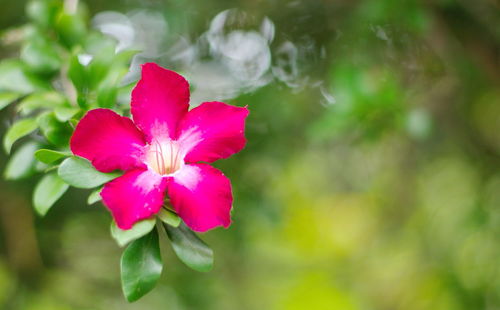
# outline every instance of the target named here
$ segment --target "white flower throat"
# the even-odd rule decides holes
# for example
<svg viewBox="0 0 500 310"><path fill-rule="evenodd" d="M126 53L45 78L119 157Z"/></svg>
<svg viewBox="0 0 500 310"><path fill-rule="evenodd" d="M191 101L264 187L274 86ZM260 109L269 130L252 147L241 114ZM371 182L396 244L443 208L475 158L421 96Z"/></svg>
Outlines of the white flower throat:
<svg viewBox="0 0 500 310"><path fill-rule="evenodd" d="M182 156L179 144L177 141L161 141L154 140L149 146L146 152L146 160L150 168L151 168L156 172L161 175L168 175L173 173L180 169L183 163L183 156Z"/></svg>

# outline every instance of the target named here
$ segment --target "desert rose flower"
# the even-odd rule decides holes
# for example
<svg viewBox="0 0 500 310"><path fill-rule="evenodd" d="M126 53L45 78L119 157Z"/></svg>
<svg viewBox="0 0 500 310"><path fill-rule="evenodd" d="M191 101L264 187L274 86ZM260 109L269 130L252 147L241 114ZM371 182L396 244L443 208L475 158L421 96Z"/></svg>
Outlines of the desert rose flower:
<svg viewBox="0 0 500 310"><path fill-rule="evenodd" d="M73 153L89 160L98 171L109 172L118 169L125 171L123 175L106 184L101 192L104 205L109 209L118 226L122 229L129 229L138 221L150 217L160 211L167 194L174 209L188 226L195 231L202 232L220 226L227 227L231 224L230 214L233 199L229 179L218 170L203 162L213 162L239 152L246 144L244 133L245 120L249 112L247 108L237 107L220 102L206 102L189 111L189 84L181 75L152 63L142 65L142 76L132 93L131 108L132 120L107 109L95 109L88 112L79 122L71 139L70 146Z"/></svg>

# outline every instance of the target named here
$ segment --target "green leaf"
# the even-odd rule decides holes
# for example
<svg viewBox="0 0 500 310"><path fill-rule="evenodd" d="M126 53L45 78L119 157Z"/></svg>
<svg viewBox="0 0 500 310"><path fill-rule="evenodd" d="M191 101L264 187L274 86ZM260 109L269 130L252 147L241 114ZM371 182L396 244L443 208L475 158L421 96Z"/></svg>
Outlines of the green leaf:
<svg viewBox="0 0 500 310"><path fill-rule="evenodd" d="M53 43L46 40L42 34L35 32L29 36L21 51L20 58L33 72L43 74L52 74L60 68L61 64L61 60L57 51L54 47Z"/></svg>
<svg viewBox="0 0 500 310"><path fill-rule="evenodd" d="M93 188L108 182L122 174L118 173L103 173L96 170L87 159L79 157L70 157L62 162L58 169L58 174L64 181L73 186L79 188Z"/></svg>
<svg viewBox="0 0 500 310"><path fill-rule="evenodd" d="M98 92L97 99L97 103L99 107L107 108L111 108L116 105L118 90L117 88L111 86L109 87L101 87Z"/></svg>
<svg viewBox="0 0 500 310"><path fill-rule="evenodd" d="M89 205L91 205L101 200L100 192L102 191L102 188L99 188L95 190L91 192L92 193L88 196L87 203Z"/></svg>
<svg viewBox="0 0 500 310"><path fill-rule="evenodd" d="M25 71L25 66L21 62L17 60L10 59L0 62L0 91L9 91L18 93L23 94L27 94L32 92L36 90L45 89L50 87L48 82L42 81Z"/></svg>
<svg viewBox="0 0 500 310"><path fill-rule="evenodd" d="M13 144L19 139L29 134L38 128L37 123L35 119L24 119L15 123L10 127L5 136L3 141L3 145L6 152L9 153Z"/></svg>
<svg viewBox="0 0 500 310"><path fill-rule="evenodd" d="M4 173L4 177L9 180L16 180L30 175L34 172L35 162L34 157L34 153L38 147L37 143L32 142L24 145L17 149L10 158L8 162Z"/></svg>
<svg viewBox="0 0 500 310"><path fill-rule="evenodd" d="M68 121L74 129L75 127L76 129L77 124L78 126L79 120L77 119L71 118L73 119L71 119Z"/></svg>
<svg viewBox="0 0 500 310"><path fill-rule="evenodd" d="M58 177L56 173L50 173L52 174L45 175L40 181L35 188L33 199L34 208L39 215L44 216L57 200L66 192L69 187L62 179Z"/></svg>
<svg viewBox="0 0 500 310"><path fill-rule="evenodd" d="M168 236L172 243L173 250L181 261L191 268L197 271L204 272L211 271L213 264L213 250L206 244L193 232L184 224L179 225L177 228L164 224Z"/></svg>
<svg viewBox="0 0 500 310"><path fill-rule="evenodd" d="M17 93L11 92L3 92L5 93L0 93L0 111L11 103L13 102L21 96Z"/></svg>
<svg viewBox="0 0 500 310"><path fill-rule="evenodd" d="M64 147L68 145L72 132L72 127L67 123L63 123L58 121L54 113L47 112L41 115L36 119L40 127L42 133L49 142L57 146Z"/></svg>
<svg viewBox="0 0 500 310"><path fill-rule="evenodd" d="M49 109L53 109L65 103L66 99L60 94L56 92L52 91L50 92L39 92L32 94L28 96L19 104L17 108L19 112L23 115L29 114L38 109L48 108Z"/></svg>
<svg viewBox="0 0 500 310"><path fill-rule="evenodd" d="M56 21L56 29L58 33L62 44L69 48L81 43L87 31L86 23L85 21L86 17L84 13L80 10L74 14L69 14L63 11L61 11Z"/></svg>
<svg viewBox="0 0 500 310"><path fill-rule="evenodd" d="M71 154L52 150L48 149L39 149L41 150L37 150L34 154L35 158L39 161L46 164L50 164L56 161L65 157L71 156Z"/></svg>
<svg viewBox="0 0 500 310"><path fill-rule="evenodd" d="M166 208L161 208L161 209L157 214L161 221L169 225L174 227L178 227L180 225L181 221L180 217L175 213L169 210L164 209Z"/></svg>
<svg viewBox="0 0 500 310"><path fill-rule="evenodd" d="M61 122L65 122L69 120L76 114L81 110L79 108L69 107L65 107L61 106L63 107L58 107L54 109L55 117Z"/></svg>
<svg viewBox="0 0 500 310"><path fill-rule="evenodd" d="M129 302L136 301L153 289L160 277L163 267L160 253L159 240L157 231L153 230L148 234L130 244L125 250L121 258L121 278L122 288L124 295Z"/></svg>
<svg viewBox="0 0 500 310"><path fill-rule="evenodd" d="M59 7L60 7L60 3L58 1L50 0L34 0L29 2L26 8L26 13L30 19L34 21L36 24L46 28L50 27L53 23Z"/></svg>
<svg viewBox="0 0 500 310"><path fill-rule="evenodd" d="M72 82L79 94L86 93L88 88L88 72L87 67L81 64L78 57L79 51L76 49L70 57L68 72L68 76Z"/></svg>
<svg viewBox="0 0 500 310"><path fill-rule="evenodd" d="M139 238L147 234L154 228L156 223L155 218L149 218L151 219L146 219L139 222L135 223L131 229L125 230L120 229L117 225L115 221L112 221L110 231L111 229L111 234L120 247L122 247L130 242Z"/></svg>
<svg viewBox="0 0 500 310"><path fill-rule="evenodd" d="M113 67L113 60L116 56L114 44L108 44L105 46L101 47L100 51L94 55L93 60L88 64L89 74L89 85L91 89L96 89L100 82L112 71Z"/></svg>

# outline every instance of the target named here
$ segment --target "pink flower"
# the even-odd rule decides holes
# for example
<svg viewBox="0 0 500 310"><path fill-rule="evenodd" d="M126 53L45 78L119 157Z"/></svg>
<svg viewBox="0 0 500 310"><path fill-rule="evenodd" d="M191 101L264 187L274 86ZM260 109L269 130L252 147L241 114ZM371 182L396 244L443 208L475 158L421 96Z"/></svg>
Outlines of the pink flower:
<svg viewBox="0 0 500 310"><path fill-rule="evenodd" d="M81 120L77 126L70 142L72 152L91 161L94 167L101 172L110 172L117 169L124 170L124 175L113 180L105 185L101 193L105 205L111 212L118 226L122 229L129 229L136 222L156 214L164 203L165 194L169 195L171 205L188 226L195 231L202 232L219 226L228 227L231 221L230 216L233 201L230 181L218 170L203 162L213 162L239 152L246 144L244 133L245 120L249 112L247 108L231 106L221 102L206 102L189 111L189 84L184 78L175 72L164 69L153 63L148 63L142 66L142 77L132 92L131 112L133 120L123 117L108 109L95 109L88 112Z"/></svg>

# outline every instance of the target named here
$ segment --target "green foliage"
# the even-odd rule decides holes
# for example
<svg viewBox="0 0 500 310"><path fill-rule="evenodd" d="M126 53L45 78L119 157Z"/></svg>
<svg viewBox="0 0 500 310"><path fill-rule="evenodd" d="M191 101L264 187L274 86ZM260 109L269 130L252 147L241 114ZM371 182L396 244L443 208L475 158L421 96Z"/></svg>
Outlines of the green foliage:
<svg viewBox="0 0 500 310"><path fill-rule="evenodd" d="M158 234L155 229L148 234L130 244L123 253L121 260L121 275L122 289L126 299L130 302L136 301L154 288L160 277L163 268L163 264L161 259Z"/></svg>
<svg viewBox="0 0 500 310"><path fill-rule="evenodd" d="M63 94L59 93L55 91L42 91L33 93L26 97L17 105L17 109L21 115L29 115L37 111L50 110L64 105L67 101Z"/></svg>
<svg viewBox="0 0 500 310"><path fill-rule="evenodd" d="M91 192L92 193L88 196L87 203L89 205L91 205L101 200L100 192L102 191L102 188L99 188L95 190Z"/></svg>
<svg viewBox="0 0 500 310"><path fill-rule="evenodd" d="M47 0L43 1L37 0L33 0L28 3L26 8L26 12L28 17L33 21L33 23L42 29L50 29L55 22L56 17L61 8L60 2L56 0Z"/></svg>
<svg viewBox="0 0 500 310"><path fill-rule="evenodd" d="M58 174L64 181L72 186L79 188L93 188L101 185L121 175L120 173L103 173L96 170L87 159L79 157L69 157L62 162L58 169Z"/></svg>
<svg viewBox="0 0 500 310"><path fill-rule="evenodd" d="M178 227L174 227L167 224L164 224L165 229L170 240L171 240L174 251L180 260L188 266L196 271L205 272L212 270L214 260L213 255L213 251L192 231L184 224L179 225Z"/></svg>
<svg viewBox="0 0 500 310"><path fill-rule="evenodd" d="M0 61L0 93L7 92L15 92L21 94L25 94L49 88L48 84L28 70L25 64L18 60L12 59L9 59Z"/></svg>
<svg viewBox="0 0 500 310"><path fill-rule="evenodd" d="M173 227L178 227L180 224L182 220L181 219L175 212L162 208L157 214L158 218L164 223L169 225Z"/></svg>
<svg viewBox="0 0 500 310"><path fill-rule="evenodd" d="M71 136L73 130L70 124L66 122L60 122L56 116L55 112L46 112L37 117L37 122L39 126L42 133L49 143L57 147L65 147L69 145L69 140Z"/></svg>
<svg viewBox="0 0 500 310"><path fill-rule="evenodd" d="M133 227L127 230L123 230L118 227L114 221L112 221L110 230L112 236L121 248L127 244L132 241L142 237L147 234L151 232L155 226L156 221L154 217L149 219L146 219L141 221L134 224Z"/></svg>
<svg viewBox="0 0 500 310"><path fill-rule="evenodd" d="M33 205L35 209L40 216L44 216L57 200L66 192L69 187L69 185L62 180L56 173L51 173L46 175L40 180L35 188L33 199Z"/></svg>
<svg viewBox="0 0 500 310"><path fill-rule="evenodd" d="M60 69L62 62L61 58L54 45L41 33L33 30L27 37L25 44L21 50L20 58L32 72L42 75L52 75Z"/></svg>
<svg viewBox="0 0 500 310"><path fill-rule="evenodd" d="M37 150L34 154L35 158L39 161L46 164L51 164L61 159L71 155L71 154L63 152L56 151L48 149L39 149L41 150Z"/></svg>
<svg viewBox="0 0 500 310"><path fill-rule="evenodd" d="M19 139L29 134L38 128L36 120L27 118L19 121L13 124L9 129L4 137L3 144L4 148L7 153L10 153L11 148L14 143Z"/></svg>
<svg viewBox="0 0 500 310"><path fill-rule="evenodd" d="M33 174L35 170L35 164L34 153L38 147L38 144L33 142L28 142L22 146L17 149L12 155L8 161L4 173L4 177L8 180L15 180L23 178L29 176Z"/></svg>

